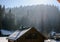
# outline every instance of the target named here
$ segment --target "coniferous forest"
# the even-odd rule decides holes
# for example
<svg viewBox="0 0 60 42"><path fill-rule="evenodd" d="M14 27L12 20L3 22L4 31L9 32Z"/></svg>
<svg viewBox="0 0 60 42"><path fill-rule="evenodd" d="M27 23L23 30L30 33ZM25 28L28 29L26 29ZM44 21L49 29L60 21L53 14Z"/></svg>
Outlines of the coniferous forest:
<svg viewBox="0 0 60 42"><path fill-rule="evenodd" d="M15 30L20 29L20 26L26 27L26 28L30 27L34 27L39 31L47 34L51 32L52 30L56 32L60 32L60 13L59 9L55 6L45 5L37 5L27 6L23 6L11 8L5 8L5 6L0 5L0 30L3 29L14 31Z"/></svg>

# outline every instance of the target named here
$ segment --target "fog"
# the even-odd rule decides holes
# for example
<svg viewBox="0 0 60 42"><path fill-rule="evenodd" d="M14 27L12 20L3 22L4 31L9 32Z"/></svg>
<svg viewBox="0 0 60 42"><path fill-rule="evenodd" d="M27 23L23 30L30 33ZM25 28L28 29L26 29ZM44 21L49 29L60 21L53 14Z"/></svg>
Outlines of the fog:
<svg viewBox="0 0 60 42"><path fill-rule="evenodd" d="M40 31L46 32L49 31L49 32L53 30L57 32L57 29L60 33L59 29L60 27L60 12L58 8L54 6L46 5L35 5L31 6L27 6L21 7L23 6L12 8L11 11L15 16L16 20L16 24L19 24L19 26L23 25L24 26L31 27L35 27ZM6 11L7 13L9 9L6 9Z"/></svg>

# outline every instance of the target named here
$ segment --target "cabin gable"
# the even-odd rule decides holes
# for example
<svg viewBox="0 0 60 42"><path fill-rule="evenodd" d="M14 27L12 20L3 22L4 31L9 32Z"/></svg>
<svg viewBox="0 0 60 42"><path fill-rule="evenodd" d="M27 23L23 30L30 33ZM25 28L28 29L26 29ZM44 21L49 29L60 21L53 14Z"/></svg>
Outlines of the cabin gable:
<svg viewBox="0 0 60 42"><path fill-rule="evenodd" d="M44 42L44 38L45 39L43 35L41 33L40 35L40 31L39 33L35 28L33 28L31 29L24 34L22 36L18 38L16 42L20 42L18 41L23 42Z"/></svg>

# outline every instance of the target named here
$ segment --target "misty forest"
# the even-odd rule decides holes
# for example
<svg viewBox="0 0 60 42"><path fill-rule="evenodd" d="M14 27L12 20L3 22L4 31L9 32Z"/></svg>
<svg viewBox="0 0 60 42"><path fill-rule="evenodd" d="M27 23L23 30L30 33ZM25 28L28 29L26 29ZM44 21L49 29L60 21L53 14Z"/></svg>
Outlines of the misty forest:
<svg viewBox="0 0 60 42"><path fill-rule="evenodd" d="M39 31L43 33L47 34L52 31L52 30L56 32L60 32L60 13L59 9L55 6L47 5L37 5L27 6L23 6L11 8L5 8L5 6L0 5L0 30L3 29L9 30L13 31L18 29L22 29L24 28L20 28L21 26L26 27L23 29L29 28L30 27L34 27Z"/></svg>

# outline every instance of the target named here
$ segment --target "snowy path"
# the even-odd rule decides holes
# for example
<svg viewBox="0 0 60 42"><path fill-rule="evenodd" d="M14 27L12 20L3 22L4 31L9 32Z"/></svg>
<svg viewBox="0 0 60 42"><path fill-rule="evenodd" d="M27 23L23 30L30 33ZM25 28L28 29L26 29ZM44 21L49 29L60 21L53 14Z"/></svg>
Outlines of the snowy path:
<svg viewBox="0 0 60 42"><path fill-rule="evenodd" d="M8 40L6 38L8 37L0 37L0 42L8 42Z"/></svg>

